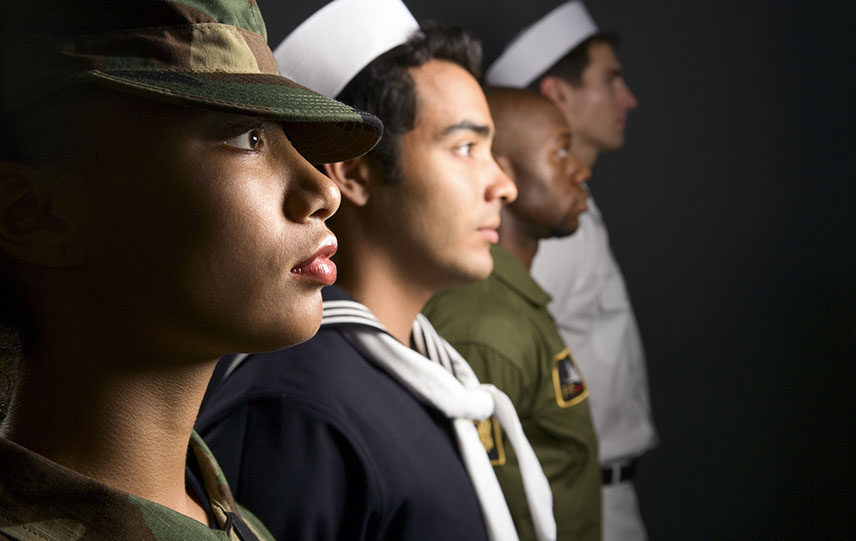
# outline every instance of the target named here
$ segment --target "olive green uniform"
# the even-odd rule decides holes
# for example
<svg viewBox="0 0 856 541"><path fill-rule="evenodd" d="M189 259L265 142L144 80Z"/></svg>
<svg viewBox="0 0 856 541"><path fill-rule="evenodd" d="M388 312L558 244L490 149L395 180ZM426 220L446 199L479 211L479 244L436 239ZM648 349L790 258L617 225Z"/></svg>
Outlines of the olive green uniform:
<svg viewBox="0 0 856 541"><path fill-rule="evenodd" d="M491 250L496 268L488 279L449 290L436 295L423 310L441 335L455 347L470 364L481 381L492 383L505 392L513 401L526 434L550 482L554 500L554 512L560 540L599 540L601 535L601 475L598 463L597 443L587 399L588 391L546 308L550 298L537 284L519 260L504 248L496 246ZM502 436L501 453L495 453L495 471L505 494L521 539L535 539L516 459Z"/></svg>
<svg viewBox="0 0 856 541"><path fill-rule="evenodd" d="M207 495L210 511L217 523L215 529L164 506L111 488L51 461L8 440L0 438L0 539L29 540L143 540L162 541L197 540L246 541L256 538L262 541L273 540L273 536L253 515L236 505L217 462L199 436L194 432L189 445L198 466L198 473Z"/></svg>

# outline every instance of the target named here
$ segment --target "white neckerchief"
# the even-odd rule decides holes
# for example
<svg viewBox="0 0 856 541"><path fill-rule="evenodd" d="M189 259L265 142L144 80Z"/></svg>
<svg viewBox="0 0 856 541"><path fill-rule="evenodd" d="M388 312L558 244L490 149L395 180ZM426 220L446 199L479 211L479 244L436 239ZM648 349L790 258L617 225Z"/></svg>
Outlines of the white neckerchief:
<svg viewBox="0 0 856 541"><path fill-rule="evenodd" d="M481 421L495 415L517 456L524 489L538 540L555 540L556 526L552 511L552 492L539 462L525 435L512 403L507 396L493 385L480 383L471 368L456 350L438 335L428 320L420 314L413 325L413 339L417 352L393 338L367 307L352 300L324 301L323 326L337 326L344 337L370 360L394 377L420 401L440 411L452 420L460 453L480 503L490 540L518 540L508 506L473 421Z"/></svg>

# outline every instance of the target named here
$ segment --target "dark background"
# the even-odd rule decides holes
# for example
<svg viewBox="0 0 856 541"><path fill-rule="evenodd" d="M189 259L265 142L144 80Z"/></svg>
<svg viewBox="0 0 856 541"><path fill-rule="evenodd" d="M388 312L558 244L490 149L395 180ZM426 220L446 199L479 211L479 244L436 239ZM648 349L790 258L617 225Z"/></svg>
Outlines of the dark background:
<svg viewBox="0 0 856 541"><path fill-rule="evenodd" d="M856 243L850 169L854 148L847 98L854 96L852 15L836 4L795 2L590 0L586 3L601 27L614 29L622 36L621 61L641 106L629 116L626 148L600 157L591 186L610 227L613 248L626 277L647 350L654 412L662 442L642 463L637 479L642 508L652 539L795 539L847 537L845 487L853 487L849 409L854 311L853 253ZM491 62L515 33L560 2L556 0L510 1L408 0L415 17L464 26L483 40L486 60ZM271 47L275 47L291 28L325 2L259 1L268 24Z"/></svg>

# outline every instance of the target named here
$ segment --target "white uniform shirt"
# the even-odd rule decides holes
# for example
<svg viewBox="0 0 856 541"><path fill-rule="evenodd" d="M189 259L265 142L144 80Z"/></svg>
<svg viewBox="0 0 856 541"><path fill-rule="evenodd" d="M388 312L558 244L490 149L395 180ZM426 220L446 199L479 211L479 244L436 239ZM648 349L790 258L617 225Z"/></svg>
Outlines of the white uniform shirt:
<svg viewBox="0 0 856 541"><path fill-rule="evenodd" d="M591 197L588 201L589 211L581 215L579 229L569 237L541 241L531 269L534 277L553 298L548 307L590 390L590 405L599 443L599 460L602 465L638 456L656 445L657 437L652 421L644 353L638 329L622 275L611 253L607 230L599 210Z"/></svg>

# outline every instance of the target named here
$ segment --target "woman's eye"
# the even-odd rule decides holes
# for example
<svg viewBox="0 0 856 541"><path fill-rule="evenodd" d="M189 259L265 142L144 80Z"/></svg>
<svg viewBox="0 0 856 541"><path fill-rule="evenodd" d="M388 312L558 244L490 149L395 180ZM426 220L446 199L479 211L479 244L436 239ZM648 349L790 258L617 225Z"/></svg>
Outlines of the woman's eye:
<svg viewBox="0 0 856 541"><path fill-rule="evenodd" d="M569 148L567 147L561 147L561 148L557 150L557 156L561 159L565 159L568 157L569 153Z"/></svg>
<svg viewBox="0 0 856 541"><path fill-rule="evenodd" d="M261 143L262 139L262 134L260 128L254 128L234 137L225 140L226 144L233 147L244 150L256 150Z"/></svg>

